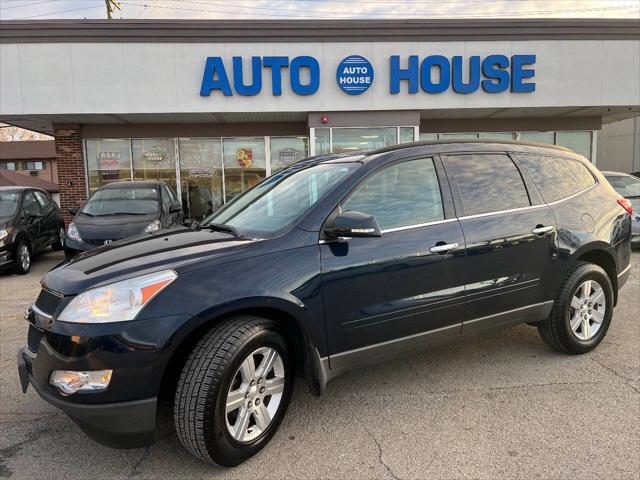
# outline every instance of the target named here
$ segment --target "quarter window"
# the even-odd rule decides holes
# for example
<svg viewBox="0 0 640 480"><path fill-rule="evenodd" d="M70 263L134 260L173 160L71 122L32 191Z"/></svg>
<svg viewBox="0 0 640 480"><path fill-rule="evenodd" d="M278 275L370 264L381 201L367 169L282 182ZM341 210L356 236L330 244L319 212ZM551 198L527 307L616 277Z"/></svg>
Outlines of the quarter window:
<svg viewBox="0 0 640 480"><path fill-rule="evenodd" d="M523 167L528 171L539 190L545 202L553 202L569 196L584 190L596 182L587 168L578 161L566 158L552 157L539 155L523 154L518 154L518 160Z"/></svg>
<svg viewBox="0 0 640 480"><path fill-rule="evenodd" d="M435 168L431 158L403 162L390 166L366 179L342 205L342 211L360 211L374 216L382 230L423 224L444 219L442 200Z"/></svg>
<svg viewBox="0 0 640 480"><path fill-rule="evenodd" d="M473 215L500 211L530 206L529 198L523 181L519 171L512 161L507 155L493 154L449 156L446 160L447 170L454 178L463 205L464 215Z"/></svg>

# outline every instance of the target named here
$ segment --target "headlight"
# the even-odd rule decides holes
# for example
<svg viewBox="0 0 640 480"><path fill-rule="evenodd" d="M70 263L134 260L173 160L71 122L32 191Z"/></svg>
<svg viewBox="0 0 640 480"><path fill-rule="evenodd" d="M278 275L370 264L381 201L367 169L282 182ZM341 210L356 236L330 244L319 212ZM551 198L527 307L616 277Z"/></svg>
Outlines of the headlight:
<svg viewBox="0 0 640 480"><path fill-rule="evenodd" d="M10 227L6 229L0 229L0 241L3 240L9 236L10 236L14 228Z"/></svg>
<svg viewBox="0 0 640 480"><path fill-rule="evenodd" d="M78 230L74 223L70 223L67 230L67 235L66 233L67 238L77 241L82 241L82 239Z"/></svg>
<svg viewBox="0 0 640 480"><path fill-rule="evenodd" d="M161 225L159 220L156 220L147 225L144 231L144 233L150 233L159 230Z"/></svg>
<svg viewBox="0 0 640 480"><path fill-rule="evenodd" d="M64 309L58 318L58 321L74 323L107 323L133 320L148 302L177 278L177 273L171 269L159 272L140 276L85 291L76 296Z"/></svg>
<svg viewBox="0 0 640 480"><path fill-rule="evenodd" d="M112 370L86 371L72 371L56 370L52 372L49 383L57 388L63 396L67 396L79 391L82 392L98 392L106 390L110 382L112 375Z"/></svg>

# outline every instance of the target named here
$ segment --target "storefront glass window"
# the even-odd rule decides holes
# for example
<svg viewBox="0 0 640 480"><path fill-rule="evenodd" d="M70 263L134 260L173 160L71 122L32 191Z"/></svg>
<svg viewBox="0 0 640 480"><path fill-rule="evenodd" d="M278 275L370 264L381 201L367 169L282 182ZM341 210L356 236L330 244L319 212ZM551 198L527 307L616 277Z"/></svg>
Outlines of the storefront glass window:
<svg viewBox="0 0 640 480"><path fill-rule="evenodd" d="M86 140L87 171L89 184L89 191L92 192L101 186L108 183L116 181L131 180L131 160L130 141L127 139L103 139L101 140Z"/></svg>
<svg viewBox="0 0 640 480"><path fill-rule="evenodd" d="M510 132L482 132L478 134L480 139L497 140L514 140L514 134Z"/></svg>
<svg viewBox="0 0 640 480"><path fill-rule="evenodd" d="M590 160L591 158L591 131L558 131L556 139L557 145L566 147Z"/></svg>
<svg viewBox="0 0 640 480"><path fill-rule="evenodd" d="M475 139L479 138L477 133L441 133L440 135L439 133L439 138L445 140L464 140Z"/></svg>
<svg viewBox="0 0 640 480"><path fill-rule="evenodd" d="M522 132L520 135L520 140L523 141L537 142L538 143L554 144L555 135L554 132Z"/></svg>
<svg viewBox="0 0 640 480"><path fill-rule="evenodd" d="M270 154L271 164L271 173L273 174L302 159L308 157L308 137L271 137L271 150Z"/></svg>
<svg viewBox="0 0 640 480"><path fill-rule="evenodd" d="M185 217L188 221L200 220L220 208L223 204L222 146L221 138L213 139L200 138L198 139L179 139L180 176L181 192L181 200Z"/></svg>
<svg viewBox="0 0 640 480"><path fill-rule="evenodd" d="M397 144L397 127L377 127L373 128L332 128L333 153L339 153L362 150L366 150L385 147L385 146Z"/></svg>
<svg viewBox="0 0 640 480"><path fill-rule="evenodd" d="M400 134L399 143L409 143L414 141L414 128L412 127L400 127L399 130L400 130Z"/></svg>
<svg viewBox="0 0 640 480"><path fill-rule="evenodd" d="M132 143L134 175L134 180L157 180L164 181L176 191L176 177L175 144L174 139L134 139Z"/></svg>
<svg viewBox="0 0 640 480"><path fill-rule="evenodd" d="M438 137L436 133L420 133L419 136L419 140L422 141L432 141L437 140Z"/></svg>
<svg viewBox="0 0 640 480"><path fill-rule="evenodd" d="M326 154L330 153L330 128L315 128L315 154L317 155Z"/></svg>
<svg viewBox="0 0 640 480"><path fill-rule="evenodd" d="M225 187L226 201L231 200L235 196L245 190L254 186L266 177L266 171L265 150L264 137L258 138L227 138L223 139L223 151L225 178Z"/></svg>

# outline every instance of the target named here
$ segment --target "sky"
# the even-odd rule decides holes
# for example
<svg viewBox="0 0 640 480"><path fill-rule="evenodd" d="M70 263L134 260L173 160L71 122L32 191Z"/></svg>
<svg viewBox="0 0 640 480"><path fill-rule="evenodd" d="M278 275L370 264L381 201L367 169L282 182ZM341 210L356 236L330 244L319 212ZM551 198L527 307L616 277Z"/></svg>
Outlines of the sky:
<svg viewBox="0 0 640 480"><path fill-rule="evenodd" d="M134 19L173 18L218 19L230 19L251 18L256 19L293 18L309 19L362 18L374 19L381 18L539 18L552 17L575 18L640 18L640 0L116 0L122 9L114 12L114 18ZM79 18L100 19L106 18L105 0L0 0L0 20L24 19L29 20L41 20L67 18Z"/></svg>

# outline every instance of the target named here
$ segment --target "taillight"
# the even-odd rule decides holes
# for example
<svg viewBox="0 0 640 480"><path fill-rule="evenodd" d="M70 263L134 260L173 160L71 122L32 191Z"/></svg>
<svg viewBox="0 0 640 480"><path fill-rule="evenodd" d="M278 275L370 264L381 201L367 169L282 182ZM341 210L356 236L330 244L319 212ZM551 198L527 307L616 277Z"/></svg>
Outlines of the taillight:
<svg viewBox="0 0 640 480"><path fill-rule="evenodd" d="M624 198L619 198L617 201L618 204L625 209L627 213L631 216L633 212L632 204L631 203L628 199Z"/></svg>

